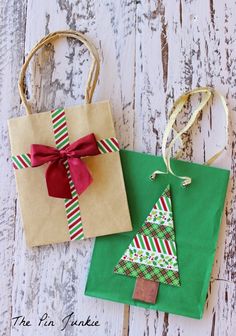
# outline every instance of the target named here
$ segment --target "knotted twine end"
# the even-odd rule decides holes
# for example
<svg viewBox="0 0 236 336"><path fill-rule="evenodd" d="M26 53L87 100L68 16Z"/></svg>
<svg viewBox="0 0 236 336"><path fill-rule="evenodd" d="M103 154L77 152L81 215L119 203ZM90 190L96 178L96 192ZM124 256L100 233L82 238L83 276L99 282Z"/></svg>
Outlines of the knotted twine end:
<svg viewBox="0 0 236 336"><path fill-rule="evenodd" d="M189 177L185 178L186 179L182 182L182 186L185 187L191 184L192 180L190 177Z"/></svg>
<svg viewBox="0 0 236 336"><path fill-rule="evenodd" d="M150 180L153 181L157 178L158 175L162 174L166 175L164 174L168 174L167 170L166 172L165 172L157 170L158 171L154 171L149 177Z"/></svg>
<svg viewBox="0 0 236 336"><path fill-rule="evenodd" d="M150 180L153 181L155 180L158 174L159 173L153 172L149 177Z"/></svg>

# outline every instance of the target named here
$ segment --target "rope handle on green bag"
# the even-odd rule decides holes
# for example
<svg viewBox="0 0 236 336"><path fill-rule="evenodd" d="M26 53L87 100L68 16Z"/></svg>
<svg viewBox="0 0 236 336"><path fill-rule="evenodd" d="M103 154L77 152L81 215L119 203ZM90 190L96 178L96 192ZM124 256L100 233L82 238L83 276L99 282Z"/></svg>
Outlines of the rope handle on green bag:
<svg viewBox="0 0 236 336"><path fill-rule="evenodd" d="M27 114L31 114L31 109L26 97L25 93L24 80L26 71L30 61L35 53L41 48L46 45L60 38L64 38L66 37L76 39L83 43L89 51L92 61L88 77L85 93L85 100L86 104L92 103L91 102L96 85L98 79L100 68L100 62L98 53L94 45L88 39L85 35L77 31L71 30L63 30L61 31L57 31L49 34L42 38L32 49L29 53L24 63L20 72L19 80L18 85L19 93Z"/></svg>
<svg viewBox="0 0 236 336"><path fill-rule="evenodd" d="M181 186L185 186L190 185L192 181L191 177L185 176L180 176L175 174L171 167L170 159L171 155L171 151L176 142L176 141L180 140L182 147L183 143L181 136L187 131L191 128L197 119L201 111L206 105L214 93L218 95L222 103L224 110L226 118L226 135L225 146L209 159L205 164L210 165L219 157L226 148L228 143L228 125L229 113L227 105L224 97L213 89L208 87L200 87L193 90L187 92L182 95L176 100L170 113L168 122L165 130L163 135L162 148L162 154L164 162L166 167L166 171L161 171L157 170L152 173L150 177L151 180L155 180L159 174L166 174L170 173L183 181ZM174 125L178 115L182 110L184 106L188 101L189 97L201 93L205 95L202 100L198 106L192 114L187 124L178 132L175 130ZM167 140L173 129L175 134L167 149ZM178 158L180 154L180 151L176 154Z"/></svg>

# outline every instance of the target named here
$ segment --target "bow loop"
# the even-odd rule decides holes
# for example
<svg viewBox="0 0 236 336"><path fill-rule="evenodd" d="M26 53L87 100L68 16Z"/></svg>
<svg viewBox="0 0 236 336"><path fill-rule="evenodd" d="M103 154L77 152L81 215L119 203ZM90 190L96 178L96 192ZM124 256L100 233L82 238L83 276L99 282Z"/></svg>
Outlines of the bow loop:
<svg viewBox="0 0 236 336"><path fill-rule="evenodd" d="M94 134L92 133L77 140L65 149L58 150L58 149L48 146L37 144L31 144L31 159L32 167L37 167L49 162L49 165L46 171L46 178L48 193L51 196L61 198L72 198L69 180L71 178L74 184L76 190L79 195L86 190L89 185L91 184L92 180L90 173L85 164L81 159L82 157L98 155L100 153L98 148L96 139ZM66 159L68 162L68 170L66 166Z"/></svg>

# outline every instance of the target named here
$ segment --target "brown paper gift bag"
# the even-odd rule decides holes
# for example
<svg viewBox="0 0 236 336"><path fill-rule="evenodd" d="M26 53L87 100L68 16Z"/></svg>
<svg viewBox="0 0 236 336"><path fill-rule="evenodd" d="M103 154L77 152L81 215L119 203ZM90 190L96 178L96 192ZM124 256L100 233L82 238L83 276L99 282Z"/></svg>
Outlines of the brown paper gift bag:
<svg viewBox="0 0 236 336"><path fill-rule="evenodd" d="M105 235L132 230L119 154L119 146L115 134L109 101L91 103L92 98L99 72L99 59L96 49L81 33L74 31L60 31L48 35L39 41L28 56L22 68L19 83L19 90L22 101L28 115L8 120L8 123L12 154L12 161L14 166L22 216L27 244L31 246L36 246ZM34 53L44 45L60 37L71 37L79 40L88 48L92 59L85 96L86 104L68 108L57 109L48 112L32 114L24 93L23 83L26 69ZM50 197L51 181L54 189L69 188L70 198ZM80 195L76 188L87 179L91 179L90 184ZM79 142L78 148L72 148L71 144ZM89 152L91 147L96 147L95 154ZM33 149L43 148L42 152L35 153ZM57 178L60 171L66 179ZM85 173L85 179L83 179L82 168ZM80 153L76 158L74 153ZM44 164L40 161L43 157Z"/></svg>

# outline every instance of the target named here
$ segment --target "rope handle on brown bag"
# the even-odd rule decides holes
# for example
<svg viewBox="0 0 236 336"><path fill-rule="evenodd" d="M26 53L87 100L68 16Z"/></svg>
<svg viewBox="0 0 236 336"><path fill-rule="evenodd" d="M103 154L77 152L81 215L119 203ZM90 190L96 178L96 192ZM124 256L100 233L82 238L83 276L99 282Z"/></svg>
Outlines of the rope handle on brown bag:
<svg viewBox="0 0 236 336"><path fill-rule="evenodd" d="M191 128L196 121L199 115L210 99L214 93L218 95L220 99L225 113L226 121L226 133L225 146L209 159L204 165L211 165L223 152L227 148L228 140L228 125L229 113L227 105L224 97L219 93L212 88L208 87L200 87L187 92L182 95L176 100L170 113L167 125L163 135L162 148L162 154L164 162L166 167L166 171L162 171L156 170L151 174L150 179L153 180L160 174L166 174L170 173L180 179L183 180L182 185L185 186L190 185L192 181L191 177L186 176L182 176L176 175L171 166L170 159L171 155L171 151L175 144L179 140L183 146L183 144L181 136ZM185 126L179 131L174 128L174 124L179 114L190 97L196 94L201 94L205 94L197 107L192 114L189 120ZM167 140L170 135L173 129L175 134L168 147L167 146ZM178 159L181 151L182 150L178 151L177 155Z"/></svg>
<svg viewBox="0 0 236 336"><path fill-rule="evenodd" d="M59 38L64 37L68 37L76 39L83 43L87 48L89 50L92 61L88 77L85 94L85 98L86 104L91 103L93 95L97 82L100 69L100 65L99 56L97 51L94 45L81 33L76 31L70 30L66 30L64 31L57 31L49 34L41 39L32 49L26 59L21 69L18 85L19 93L23 104L26 110L27 114L31 114L31 111L29 103L26 98L25 94L24 85L24 80L26 71L30 61L35 53L41 48L45 45Z"/></svg>

